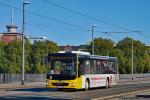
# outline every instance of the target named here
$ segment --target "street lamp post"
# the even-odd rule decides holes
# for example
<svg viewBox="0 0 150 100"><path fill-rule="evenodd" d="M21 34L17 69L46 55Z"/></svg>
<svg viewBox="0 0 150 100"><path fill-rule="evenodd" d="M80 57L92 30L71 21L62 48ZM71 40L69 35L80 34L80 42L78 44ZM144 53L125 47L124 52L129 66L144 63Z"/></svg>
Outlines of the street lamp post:
<svg viewBox="0 0 150 100"><path fill-rule="evenodd" d="M95 49L94 44L94 27L96 27L96 25L93 25L92 28L92 55L94 55L94 47Z"/></svg>
<svg viewBox="0 0 150 100"><path fill-rule="evenodd" d="M134 49L133 44L133 38L132 40L132 80L134 80L134 70L133 65L134 67L134 60L133 62L134 56L133 47Z"/></svg>
<svg viewBox="0 0 150 100"><path fill-rule="evenodd" d="M24 39L25 35L25 6L26 4L30 4L30 2L23 2L23 19L22 32L22 76L21 85L25 85L24 76L24 54L25 48L24 50L25 46L25 37Z"/></svg>

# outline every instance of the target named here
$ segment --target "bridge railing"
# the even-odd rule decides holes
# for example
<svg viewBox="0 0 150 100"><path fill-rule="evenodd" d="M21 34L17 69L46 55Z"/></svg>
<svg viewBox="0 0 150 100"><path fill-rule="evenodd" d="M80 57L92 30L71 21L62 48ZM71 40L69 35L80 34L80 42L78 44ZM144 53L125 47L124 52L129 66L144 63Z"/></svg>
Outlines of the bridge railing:
<svg viewBox="0 0 150 100"><path fill-rule="evenodd" d="M150 79L150 73L143 73L139 74L134 74L133 73L133 78L148 78L149 77ZM119 79L131 79L132 75L132 74L119 74Z"/></svg>
<svg viewBox="0 0 150 100"><path fill-rule="evenodd" d="M3 83L14 83L22 81L21 80L21 74L0 74L0 84ZM46 80L46 74L25 74L25 82L45 82ZM141 74L134 74L134 78L150 78L150 73L143 73ZM131 79L132 75L131 77L131 74L119 74L119 79Z"/></svg>
<svg viewBox="0 0 150 100"><path fill-rule="evenodd" d="M0 74L0 83L9 83L20 82L21 80L21 74ZM46 74L25 74L25 82L41 82L46 80Z"/></svg>

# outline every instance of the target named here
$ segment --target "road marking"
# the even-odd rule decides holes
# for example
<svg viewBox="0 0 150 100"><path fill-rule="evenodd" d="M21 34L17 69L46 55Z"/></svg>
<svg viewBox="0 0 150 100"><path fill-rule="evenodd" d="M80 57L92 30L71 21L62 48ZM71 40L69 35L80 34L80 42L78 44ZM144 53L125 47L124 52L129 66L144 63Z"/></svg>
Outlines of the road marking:
<svg viewBox="0 0 150 100"><path fill-rule="evenodd" d="M91 99L92 100L102 100L107 99L114 98L122 96L135 94L143 92L150 91L150 89L147 89L145 90L136 91L132 92L124 93L117 95L108 96L104 97Z"/></svg>

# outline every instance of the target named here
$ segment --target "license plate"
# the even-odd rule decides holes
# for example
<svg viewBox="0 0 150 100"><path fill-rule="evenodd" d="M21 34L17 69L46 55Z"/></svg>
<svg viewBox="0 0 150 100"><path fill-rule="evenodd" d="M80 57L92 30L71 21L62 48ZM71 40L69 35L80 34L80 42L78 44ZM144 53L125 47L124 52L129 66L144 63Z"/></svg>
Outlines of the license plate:
<svg viewBox="0 0 150 100"><path fill-rule="evenodd" d="M57 86L57 88L63 88L63 86Z"/></svg>

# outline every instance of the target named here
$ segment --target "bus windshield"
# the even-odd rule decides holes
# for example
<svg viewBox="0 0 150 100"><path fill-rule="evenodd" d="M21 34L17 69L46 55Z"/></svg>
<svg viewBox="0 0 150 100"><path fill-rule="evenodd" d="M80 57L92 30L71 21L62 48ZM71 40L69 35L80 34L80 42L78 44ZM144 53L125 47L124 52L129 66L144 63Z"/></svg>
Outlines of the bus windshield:
<svg viewBox="0 0 150 100"><path fill-rule="evenodd" d="M76 76L76 71L77 73L76 68L76 63L75 65L76 60L75 55L67 54L53 54L49 55L50 70L49 73L55 75L59 76L57 75L66 76Z"/></svg>
<svg viewBox="0 0 150 100"><path fill-rule="evenodd" d="M71 61L52 61L51 64L51 69L50 73L52 74L63 75L76 75L76 70L74 62L70 60Z"/></svg>

